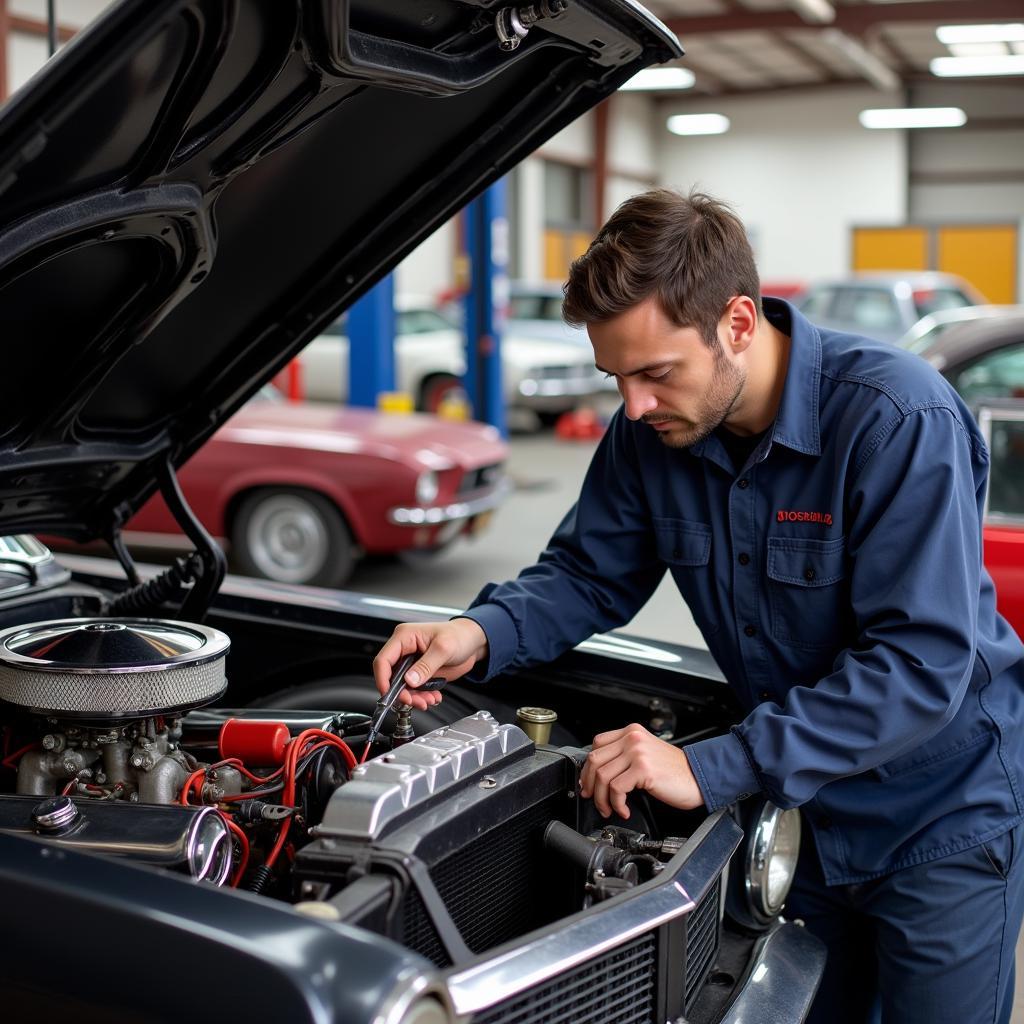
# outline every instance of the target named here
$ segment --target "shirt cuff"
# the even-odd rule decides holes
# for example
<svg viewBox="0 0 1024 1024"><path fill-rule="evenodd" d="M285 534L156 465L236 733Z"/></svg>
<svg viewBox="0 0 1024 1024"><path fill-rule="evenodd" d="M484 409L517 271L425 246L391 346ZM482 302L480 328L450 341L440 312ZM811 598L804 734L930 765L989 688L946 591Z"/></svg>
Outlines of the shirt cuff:
<svg viewBox="0 0 1024 1024"><path fill-rule="evenodd" d="M763 788L748 757L744 744L738 735L730 733L703 740L683 748L702 794L708 813L727 805L746 798Z"/></svg>
<svg viewBox="0 0 1024 1024"><path fill-rule="evenodd" d="M495 604L482 604L454 618L467 618L476 622L483 630L488 642L488 657L476 664L464 677L470 682L483 682L498 674L513 661L518 647L518 633L513 619L505 609Z"/></svg>

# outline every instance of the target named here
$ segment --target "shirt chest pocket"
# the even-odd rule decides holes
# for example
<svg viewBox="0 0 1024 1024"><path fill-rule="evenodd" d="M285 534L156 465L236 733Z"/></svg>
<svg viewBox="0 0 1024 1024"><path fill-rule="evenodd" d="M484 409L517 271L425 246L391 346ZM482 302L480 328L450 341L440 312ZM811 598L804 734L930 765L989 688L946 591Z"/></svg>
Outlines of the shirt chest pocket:
<svg viewBox="0 0 1024 1024"><path fill-rule="evenodd" d="M769 537L767 543L767 570L772 636L781 643L802 648L838 648L845 643L845 633L851 617L847 576L845 538L823 540L780 537Z"/></svg>
<svg viewBox="0 0 1024 1024"><path fill-rule="evenodd" d="M719 629L718 603L711 559L712 543L712 531L709 525L693 521L666 517L653 517L657 555L668 567L678 588L706 639Z"/></svg>

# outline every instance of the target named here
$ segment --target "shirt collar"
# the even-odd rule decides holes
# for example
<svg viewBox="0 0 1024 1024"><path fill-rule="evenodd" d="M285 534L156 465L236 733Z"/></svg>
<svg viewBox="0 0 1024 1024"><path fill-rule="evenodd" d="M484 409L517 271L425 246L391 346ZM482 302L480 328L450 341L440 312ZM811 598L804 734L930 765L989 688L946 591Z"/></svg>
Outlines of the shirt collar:
<svg viewBox="0 0 1024 1024"><path fill-rule="evenodd" d="M758 461L770 444L779 443L800 452L816 456L821 454L819 423L819 400L822 351L820 335L816 327L788 302L768 296L762 300L763 313L772 326L791 337L789 360L783 393L778 413L766 441L758 448ZM711 456L725 468L731 469L732 463L718 439L713 434L688 449L695 456Z"/></svg>
<svg viewBox="0 0 1024 1024"><path fill-rule="evenodd" d="M788 368L782 398L772 433L772 441L809 455L820 455L819 404L822 346L819 332L805 317L788 302L775 298L765 298L762 303L765 316L772 326L791 337Z"/></svg>

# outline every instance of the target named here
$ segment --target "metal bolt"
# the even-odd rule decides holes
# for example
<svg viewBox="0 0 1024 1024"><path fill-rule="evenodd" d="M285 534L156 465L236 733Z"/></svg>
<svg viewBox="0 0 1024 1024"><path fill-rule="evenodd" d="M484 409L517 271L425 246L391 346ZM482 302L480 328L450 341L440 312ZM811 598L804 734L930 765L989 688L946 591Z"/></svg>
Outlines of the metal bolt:
<svg viewBox="0 0 1024 1024"><path fill-rule="evenodd" d="M131 760L132 765L137 768L141 768L144 762L143 757L139 754L134 754Z"/></svg>
<svg viewBox="0 0 1024 1024"><path fill-rule="evenodd" d="M63 770L69 775L76 775L78 766L75 761L69 758L63 762Z"/></svg>
<svg viewBox="0 0 1024 1024"><path fill-rule="evenodd" d="M57 745L57 741L56 737L50 734L48 734L43 737L42 744L43 748L47 750L53 750Z"/></svg>
<svg viewBox="0 0 1024 1024"><path fill-rule="evenodd" d="M484 776L478 784L478 787L482 789L491 789L496 788L497 782L493 776Z"/></svg>

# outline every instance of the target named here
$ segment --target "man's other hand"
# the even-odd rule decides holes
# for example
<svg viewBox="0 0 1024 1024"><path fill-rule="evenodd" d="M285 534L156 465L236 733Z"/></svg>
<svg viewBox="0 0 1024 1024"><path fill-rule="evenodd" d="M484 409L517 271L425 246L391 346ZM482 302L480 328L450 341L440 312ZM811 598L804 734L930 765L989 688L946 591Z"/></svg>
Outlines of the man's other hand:
<svg viewBox="0 0 1024 1024"><path fill-rule="evenodd" d="M613 812L625 820L630 816L626 801L627 794L638 789L673 807L686 810L702 806L703 798L683 750L659 739L638 723L620 729L600 734L595 737L581 776L581 796L593 798L598 811L606 818Z"/></svg>
<svg viewBox="0 0 1024 1024"><path fill-rule="evenodd" d="M398 699L421 710L439 703L443 695L436 691L419 694L414 692L416 687L429 680L439 676L449 680L459 678L471 669L476 662L488 654L488 640L483 630L473 619L457 618L450 621L437 623L410 623L399 625L374 659L373 669L376 686L382 695L389 690L394 666L407 654L420 653L421 657L411 666L405 677L408 685Z"/></svg>

